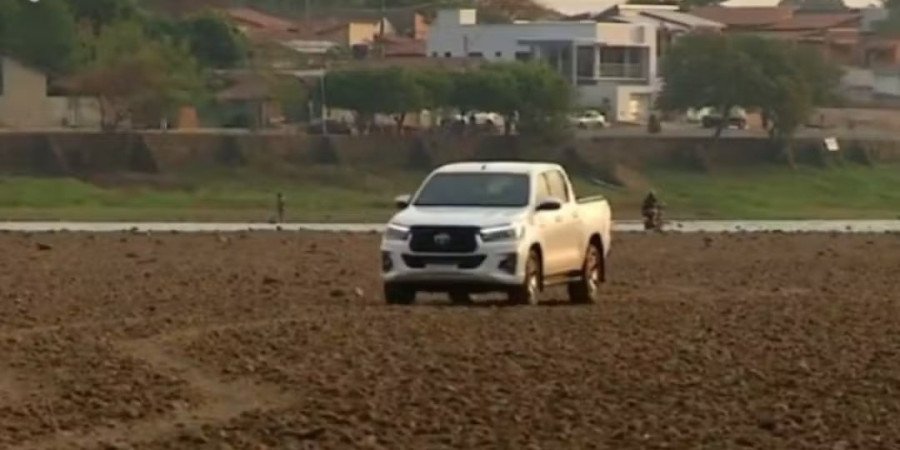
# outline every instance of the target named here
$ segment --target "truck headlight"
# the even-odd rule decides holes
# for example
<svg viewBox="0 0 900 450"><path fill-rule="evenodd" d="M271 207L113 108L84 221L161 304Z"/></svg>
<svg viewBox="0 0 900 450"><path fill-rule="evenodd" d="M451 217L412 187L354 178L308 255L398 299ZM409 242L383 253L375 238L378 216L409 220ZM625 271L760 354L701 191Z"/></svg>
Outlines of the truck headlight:
<svg viewBox="0 0 900 450"><path fill-rule="evenodd" d="M481 230L480 234L483 242L493 242L513 240L519 239L522 235L522 227L508 225L506 226L486 228Z"/></svg>
<svg viewBox="0 0 900 450"><path fill-rule="evenodd" d="M386 240L393 241L405 241L409 239L410 233L410 228L402 226L393 224L389 224L386 229L384 235Z"/></svg>

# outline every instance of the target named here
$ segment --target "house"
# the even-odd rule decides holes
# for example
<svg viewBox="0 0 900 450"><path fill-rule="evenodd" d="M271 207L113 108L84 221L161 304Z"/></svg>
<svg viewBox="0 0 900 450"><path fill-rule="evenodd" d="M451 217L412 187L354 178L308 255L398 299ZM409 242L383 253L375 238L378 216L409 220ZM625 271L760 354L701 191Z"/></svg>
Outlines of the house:
<svg viewBox="0 0 900 450"><path fill-rule="evenodd" d="M226 11L244 34L256 45L257 49L274 46L313 58L310 62L315 63L315 57L321 57L337 49L352 49L357 56L366 56L373 47L379 46L383 57L425 57L425 42L422 36L427 36L428 27L423 16L411 10L389 11L383 14L370 10L330 11L296 21L281 18L250 8L230 8ZM290 64L282 62L275 66L286 66ZM396 26L392 20L397 20L401 27Z"/></svg>
<svg viewBox="0 0 900 450"><path fill-rule="evenodd" d="M67 89L55 86L45 73L8 57L0 57L0 127L18 129L76 127L99 128L101 121L100 105L96 98L71 95L67 95Z"/></svg>
<svg viewBox="0 0 900 450"><path fill-rule="evenodd" d="M427 39L429 28L426 18L414 8L406 7L395 7L397 8L375 9L356 8L352 9L333 8L324 10L315 15L311 16L312 20L320 21L325 20L336 20L345 22L364 23L383 23L387 26L383 34L419 40Z"/></svg>
<svg viewBox="0 0 900 450"><path fill-rule="evenodd" d="M864 66L878 68L900 66L900 32L894 33L886 33L879 29L879 22L889 19L889 11L885 8L867 8L862 11L863 18L862 23L863 42L861 52L861 61Z"/></svg>
<svg viewBox="0 0 900 450"><path fill-rule="evenodd" d="M704 31L720 32L725 28L724 24L693 15L683 11L676 5L657 4L653 5L635 4L619 4L597 13L584 13L568 17L567 20L591 20L599 22L613 22L639 24L651 24L657 28L657 48L658 56L662 56L667 48L679 37L691 32Z"/></svg>
<svg viewBox="0 0 900 450"><path fill-rule="evenodd" d="M653 24L612 23L589 21L520 21L509 24L478 24L476 10L471 9L439 10L429 33L427 51L430 58L455 58L468 57L494 61L537 60L548 63L573 85L576 91L576 102L583 107L611 109L611 119L618 121L641 121L647 118L660 84L657 73L656 28Z"/></svg>
<svg viewBox="0 0 900 450"><path fill-rule="evenodd" d="M859 11L849 10L828 11L799 9L788 6L764 7L737 7L707 6L691 9L692 14L722 23L726 25L726 32L752 34L799 44L818 50L825 57L837 63L849 65L858 62L861 42L860 29L862 22L862 15Z"/></svg>
<svg viewBox="0 0 900 450"><path fill-rule="evenodd" d="M794 9L787 7L736 7L714 6L707 6L690 9L690 14L724 24L727 31L732 32L761 31L793 17Z"/></svg>
<svg viewBox="0 0 900 450"><path fill-rule="evenodd" d="M239 30L252 41L267 40L278 40L283 41L301 38L301 28L297 23L259 11L255 9L246 7L234 7L225 9L225 13L234 23Z"/></svg>

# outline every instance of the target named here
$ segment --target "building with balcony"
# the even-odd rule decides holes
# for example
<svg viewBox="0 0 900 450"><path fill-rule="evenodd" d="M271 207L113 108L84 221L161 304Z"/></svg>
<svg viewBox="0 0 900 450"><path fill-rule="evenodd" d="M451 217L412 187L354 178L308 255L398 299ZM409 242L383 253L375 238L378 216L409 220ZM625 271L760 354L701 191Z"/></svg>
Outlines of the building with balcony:
<svg viewBox="0 0 900 450"><path fill-rule="evenodd" d="M612 23L588 21L555 21L517 22L509 24L478 24L476 10L440 10L431 26L427 47L429 58L482 58L488 61L536 60L545 62L553 67L574 86L577 104L582 107L607 110L609 120L623 122L638 122L646 120L660 85L657 75L656 27L652 24Z"/></svg>

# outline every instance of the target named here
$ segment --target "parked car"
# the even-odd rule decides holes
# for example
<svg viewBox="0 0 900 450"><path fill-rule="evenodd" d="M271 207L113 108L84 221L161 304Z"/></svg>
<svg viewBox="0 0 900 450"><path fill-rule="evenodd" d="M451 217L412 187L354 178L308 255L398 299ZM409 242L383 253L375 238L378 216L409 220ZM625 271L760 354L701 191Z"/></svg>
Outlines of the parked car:
<svg viewBox="0 0 900 450"><path fill-rule="evenodd" d="M708 107L697 110L693 109L687 111L686 115L688 122L699 122L703 128L715 128L721 123L722 119L721 114L715 108ZM741 129L747 129L748 125L746 111L742 108L736 107L731 109L726 127Z"/></svg>
<svg viewBox="0 0 900 450"><path fill-rule="evenodd" d="M607 126L608 122L605 115L595 110L587 110L575 115L570 116L570 122L575 126L582 129L595 128L602 128Z"/></svg>
<svg viewBox="0 0 900 450"><path fill-rule="evenodd" d="M344 122L332 119L328 119L325 124L325 128L328 134L348 135L353 133L352 126ZM308 134L313 135L320 135L323 131L322 119L314 119L308 123L306 129Z"/></svg>
<svg viewBox="0 0 900 450"><path fill-rule="evenodd" d="M400 210L387 224L381 246L382 274L385 299L390 304L412 304L419 292L448 293L454 303L468 303L473 292L505 292L512 302L524 304L536 304L541 291L553 285L566 285L572 302L585 303L598 300L600 285L606 278L606 265L611 243L611 208L603 197L576 199L569 179L563 168L555 164L508 162L468 162L445 165L429 175L415 194L398 197L396 201Z"/></svg>

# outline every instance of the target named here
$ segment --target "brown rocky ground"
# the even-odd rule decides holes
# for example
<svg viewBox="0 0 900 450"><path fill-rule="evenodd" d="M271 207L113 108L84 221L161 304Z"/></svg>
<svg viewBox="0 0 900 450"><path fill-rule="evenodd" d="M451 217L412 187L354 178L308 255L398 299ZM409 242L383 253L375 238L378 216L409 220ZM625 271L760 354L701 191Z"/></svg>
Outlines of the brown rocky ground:
<svg viewBox="0 0 900 450"><path fill-rule="evenodd" d="M0 406L0 449L188 449L455 448L900 449L900 235L785 235L777 234L617 236L605 302L589 307L570 307L554 291L545 306L507 308L488 302L470 308L448 307L433 298L413 307L385 307L378 296L377 236L299 233L206 235L45 235L0 234Z"/></svg>

